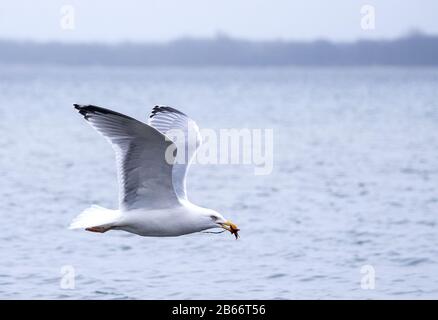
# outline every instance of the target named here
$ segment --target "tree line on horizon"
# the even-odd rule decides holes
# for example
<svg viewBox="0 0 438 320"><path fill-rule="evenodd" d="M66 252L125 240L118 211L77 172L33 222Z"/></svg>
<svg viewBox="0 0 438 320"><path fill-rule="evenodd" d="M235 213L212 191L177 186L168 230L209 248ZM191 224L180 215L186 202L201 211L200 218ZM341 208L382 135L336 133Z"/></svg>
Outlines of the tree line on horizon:
<svg viewBox="0 0 438 320"><path fill-rule="evenodd" d="M0 40L0 64L51 64L74 65L131 66L284 66L290 65L301 66L338 66L361 65L404 65L409 66L438 65L438 36L428 36L421 34L415 34L392 40L361 40L353 42L344 43L321 40L309 42L277 41L252 41L235 39L224 36L220 36L212 39L196 39L186 38L164 43L122 43L114 44L92 43L68 43L52 42L44 43Z"/></svg>

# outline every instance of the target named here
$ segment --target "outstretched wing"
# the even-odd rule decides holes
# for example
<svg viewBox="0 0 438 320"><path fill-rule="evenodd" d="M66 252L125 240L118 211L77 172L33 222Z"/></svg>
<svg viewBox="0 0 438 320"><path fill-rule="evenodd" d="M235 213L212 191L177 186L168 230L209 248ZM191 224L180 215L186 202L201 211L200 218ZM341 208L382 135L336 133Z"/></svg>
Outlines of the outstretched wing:
<svg viewBox="0 0 438 320"><path fill-rule="evenodd" d="M157 209L172 207L179 205L178 198L173 187L172 178L172 159L165 159L166 150L172 143L161 133L154 128L137 120L122 114L106 109L91 105L80 105L74 104L75 108L79 111L90 124L110 142L116 152L117 167L119 182L119 194L120 208L127 210L140 208Z"/></svg>
<svg viewBox="0 0 438 320"><path fill-rule="evenodd" d="M155 106L152 110L148 124L155 128L163 134L167 136L177 145L178 153L172 172L174 189L179 198L187 200L186 181L186 177L188 169L197 150L201 144L201 136L197 124L185 114L173 108L166 106Z"/></svg>

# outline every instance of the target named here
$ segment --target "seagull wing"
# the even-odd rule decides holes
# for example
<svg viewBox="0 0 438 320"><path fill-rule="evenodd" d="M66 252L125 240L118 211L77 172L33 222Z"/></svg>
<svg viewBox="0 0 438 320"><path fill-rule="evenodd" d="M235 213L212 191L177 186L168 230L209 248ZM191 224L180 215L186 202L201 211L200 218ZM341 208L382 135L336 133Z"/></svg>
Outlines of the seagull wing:
<svg viewBox="0 0 438 320"><path fill-rule="evenodd" d="M175 191L179 198L187 200L186 181L186 177L188 169L197 150L202 142L201 136L197 124L185 114L176 109L166 106L155 106L152 110L148 124L155 128L163 134L169 137L178 147L178 153L177 158L172 170L173 183Z"/></svg>
<svg viewBox="0 0 438 320"><path fill-rule="evenodd" d="M89 124L105 137L112 145L116 153L117 167L119 182L119 200L121 209L129 210L141 208L154 209L160 209L178 206L179 202L172 183L172 162L170 165L165 157L167 148L172 145L176 151L176 146L160 132L148 125L130 117L110 110L90 105L80 105L74 104L75 108L82 114Z"/></svg>

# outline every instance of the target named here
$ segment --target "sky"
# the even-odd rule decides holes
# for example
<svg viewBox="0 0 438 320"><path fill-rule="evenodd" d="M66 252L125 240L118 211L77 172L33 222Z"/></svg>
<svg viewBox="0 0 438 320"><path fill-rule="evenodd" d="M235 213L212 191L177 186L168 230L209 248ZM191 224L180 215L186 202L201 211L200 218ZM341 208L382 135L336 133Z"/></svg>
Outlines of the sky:
<svg viewBox="0 0 438 320"><path fill-rule="evenodd" d="M351 0L307 0L303 1L285 0L104 0L43 0L39 1L25 0L0 0L0 39L73 42L107 42L114 43L127 41L138 42L164 42L183 37L207 38L222 35L253 40L290 40L309 41L317 39L324 39L338 41L350 41L364 38L379 39L396 38L417 29L430 34L438 34L438 0L371 0L367 1ZM366 4L374 7L374 28L363 28L362 24L365 13L361 13L361 8Z"/></svg>

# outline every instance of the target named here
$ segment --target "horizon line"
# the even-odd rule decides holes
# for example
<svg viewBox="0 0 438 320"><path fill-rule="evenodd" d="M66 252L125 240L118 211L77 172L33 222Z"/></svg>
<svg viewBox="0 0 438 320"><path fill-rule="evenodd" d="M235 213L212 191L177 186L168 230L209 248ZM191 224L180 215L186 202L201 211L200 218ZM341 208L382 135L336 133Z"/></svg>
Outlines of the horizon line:
<svg viewBox="0 0 438 320"><path fill-rule="evenodd" d="M227 40L239 42L254 43L274 43L297 44L306 44L322 42L337 44L353 44L363 42L388 42L417 37L434 38L438 38L438 34L428 33L418 29L414 29L394 37L381 37L377 38L363 37L347 40L336 40L323 37L320 37L312 39L286 39L282 38L260 39L253 39L231 35L223 32L219 32L214 35L205 37L184 35L171 39L161 41L153 40L129 40L129 39L113 41L87 40L74 40L65 41L57 39L48 40L36 39L17 39L5 37L0 37L0 42L7 42L25 44L30 44L43 45L50 44L73 45L103 45L114 46L127 44L134 45L166 45L183 41L206 42L220 40Z"/></svg>

